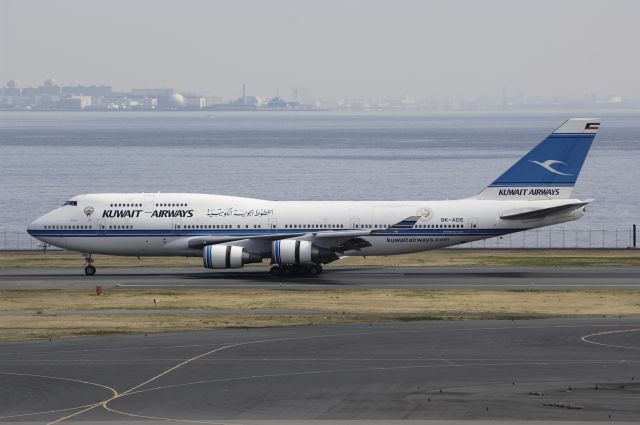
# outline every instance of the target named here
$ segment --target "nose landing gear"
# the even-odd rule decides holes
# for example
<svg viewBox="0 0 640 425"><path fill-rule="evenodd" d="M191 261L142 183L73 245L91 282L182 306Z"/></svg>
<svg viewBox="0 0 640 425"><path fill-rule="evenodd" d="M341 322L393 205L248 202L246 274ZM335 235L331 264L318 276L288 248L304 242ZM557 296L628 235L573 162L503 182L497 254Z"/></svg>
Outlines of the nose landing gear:
<svg viewBox="0 0 640 425"><path fill-rule="evenodd" d="M91 276L95 275L96 271L96 267L91 264L95 261L91 258L91 253L82 253L82 255L85 260L85 267L84 271L87 276Z"/></svg>

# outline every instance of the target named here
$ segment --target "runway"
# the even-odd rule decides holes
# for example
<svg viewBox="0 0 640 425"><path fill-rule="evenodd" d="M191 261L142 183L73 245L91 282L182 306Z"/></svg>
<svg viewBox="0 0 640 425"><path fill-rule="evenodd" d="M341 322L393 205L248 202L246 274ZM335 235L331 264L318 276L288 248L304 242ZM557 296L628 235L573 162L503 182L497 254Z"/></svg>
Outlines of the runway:
<svg viewBox="0 0 640 425"><path fill-rule="evenodd" d="M261 420L285 421L362 419L388 421L401 419L514 420L637 421L640 417L640 318L603 318L595 319L556 319L521 321L468 321L320 326L258 329L230 329L200 332L79 338L50 341L0 342L0 422L98 421L169 420L217 421L221 423L257 423Z"/></svg>
<svg viewBox="0 0 640 425"><path fill-rule="evenodd" d="M99 284L106 288L206 288L251 288L342 289L383 288L458 289L530 289L553 290L582 289L640 289L640 268L606 267L566 268L550 267L421 267L371 268L360 267L346 268L329 268L322 275L313 277L270 277L266 268L247 268L237 271L211 271L192 267L172 268L129 267L125 268L100 268L97 275L90 277L85 276L81 269L55 268L12 268L0 269L0 289L69 289L92 288Z"/></svg>

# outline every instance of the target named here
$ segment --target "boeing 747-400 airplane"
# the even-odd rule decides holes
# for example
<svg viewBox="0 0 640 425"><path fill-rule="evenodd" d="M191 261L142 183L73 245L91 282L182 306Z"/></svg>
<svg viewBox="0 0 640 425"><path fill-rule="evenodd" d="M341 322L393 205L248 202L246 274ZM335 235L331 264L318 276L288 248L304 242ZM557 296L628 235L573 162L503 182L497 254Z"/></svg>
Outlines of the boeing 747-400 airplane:
<svg viewBox="0 0 640 425"><path fill-rule="evenodd" d="M276 201L204 194L178 193L111 193L78 195L65 202L62 206L33 221L28 227L28 232L44 243L84 253L86 275L94 275L96 271L90 254L95 253L129 256L203 256L204 267L212 269L238 268L270 258L272 275L317 274L322 272L322 265L347 256L393 255L435 249L574 220L583 216L589 200L571 199L571 193L599 126L599 119L574 118L567 121L476 196L458 200L434 201Z"/></svg>

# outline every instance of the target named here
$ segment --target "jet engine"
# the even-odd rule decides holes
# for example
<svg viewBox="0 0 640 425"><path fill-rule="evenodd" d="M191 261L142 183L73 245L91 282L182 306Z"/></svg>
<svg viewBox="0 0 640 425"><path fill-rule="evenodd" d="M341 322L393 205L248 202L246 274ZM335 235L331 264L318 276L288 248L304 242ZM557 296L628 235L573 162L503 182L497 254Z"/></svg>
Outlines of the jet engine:
<svg viewBox="0 0 640 425"><path fill-rule="evenodd" d="M206 245L203 250L203 262L205 268L218 269L241 268L245 264L259 262L263 260L260 254L246 252L243 247L231 245Z"/></svg>
<svg viewBox="0 0 640 425"><path fill-rule="evenodd" d="M272 261L281 265L295 265L315 263L321 264L337 260L338 258L332 251L326 248L317 246L308 241L294 240L285 239L287 240L277 240L272 243Z"/></svg>

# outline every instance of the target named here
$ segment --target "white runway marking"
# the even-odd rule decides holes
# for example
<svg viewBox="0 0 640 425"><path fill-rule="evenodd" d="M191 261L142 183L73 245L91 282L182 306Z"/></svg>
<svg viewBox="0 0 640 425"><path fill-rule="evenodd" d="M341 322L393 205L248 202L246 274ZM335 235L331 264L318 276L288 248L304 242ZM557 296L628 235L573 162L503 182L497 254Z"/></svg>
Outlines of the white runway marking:
<svg viewBox="0 0 640 425"><path fill-rule="evenodd" d="M600 336L617 334L629 332L636 332L640 331L640 329L627 329L625 330L620 330L603 332L586 335L581 338L582 341L586 343L614 348L620 348L636 350L640 350L640 346L629 346L608 344L592 341L591 342L590 338Z"/></svg>

